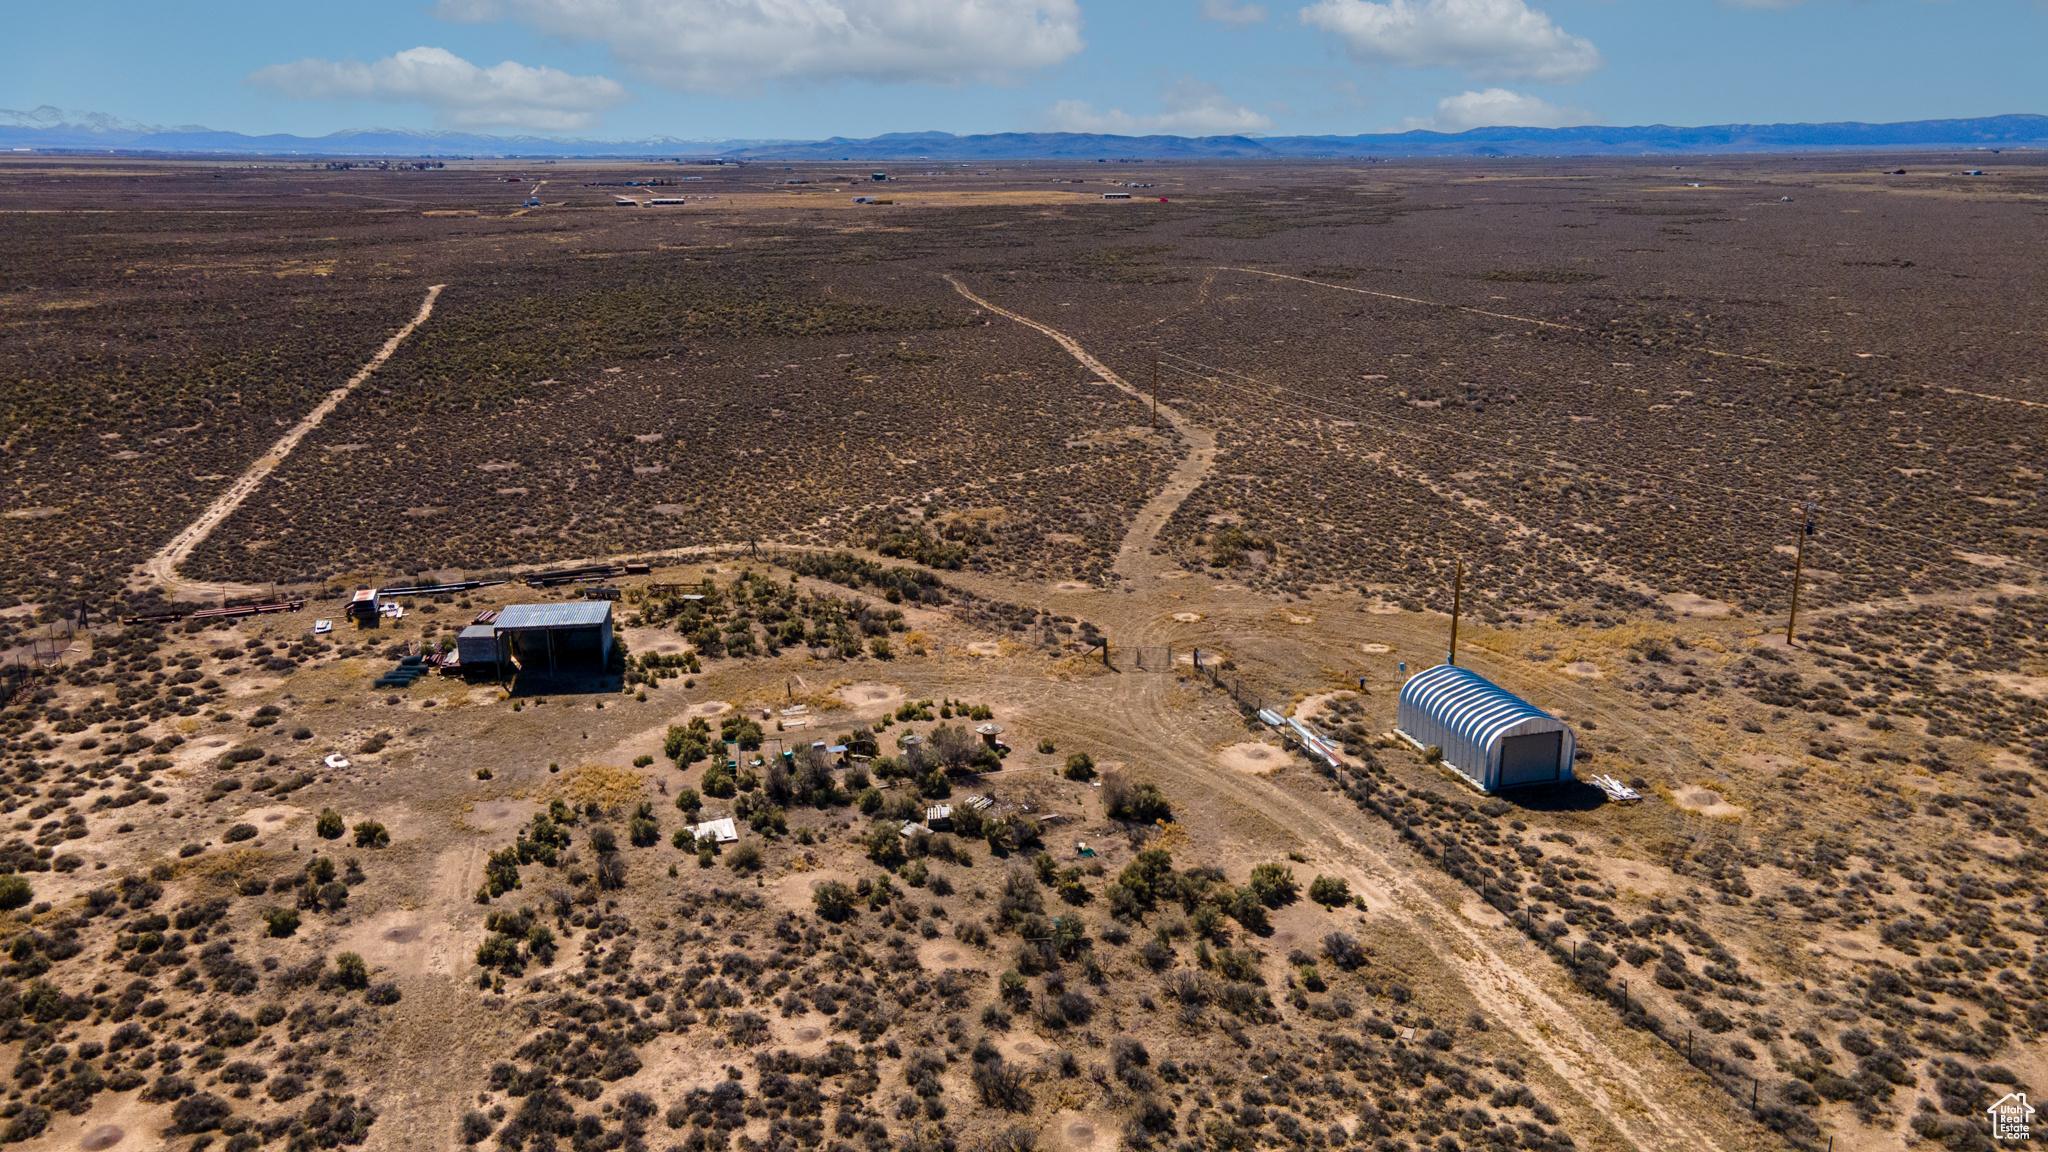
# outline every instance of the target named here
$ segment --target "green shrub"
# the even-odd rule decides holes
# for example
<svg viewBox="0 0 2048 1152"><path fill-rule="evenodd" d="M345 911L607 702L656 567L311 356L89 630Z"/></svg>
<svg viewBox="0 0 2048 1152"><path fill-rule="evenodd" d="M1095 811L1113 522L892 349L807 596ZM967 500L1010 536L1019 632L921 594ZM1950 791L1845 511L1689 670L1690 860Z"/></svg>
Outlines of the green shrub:
<svg viewBox="0 0 2048 1152"><path fill-rule="evenodd" d="M653 815L651 802L640 802L629 822L628 839L636 847L650 847L659 841L659 827Z"/></svg>
<svg viewBox="0 0 2048 1152"><path fill-rule="evenodd" d="M737 792L737 783L731 771L722 764L713 764L705 769L700 784L703 795L715 798L732 798Z"/></svg>
<svg viewBox="0 0 2048 1152"><path fill-rule="evenodd" d="M1085 781L1093 779L1097 775L1093 759L1086 752L1076 752L1067 758L1063 774L1068 780Z"/></svg>
<svg viewBox="0 0 2048 1152"><path fill-rule="evenodd" d="M336 958L334 980L339 987L355 990L367 987L369 982L369 972L365 961L360 955L352 952L343 952Z"/></svg>
<svg viewBox="0 0 2048 1152"><path fill-rule="evenodd" d="M824 919L835 922L843 920L853 911L853 892L845 883L836 880L823 882L813 893L813 902L818 914Z"/></svg>
<svg viewBox="0 0 2048 1152"><path fill-rule="evenodd" d="M863 841L870 859L883 867L893 867L903 859L901 831L891 823L884 822L874 826Z"/></svg>
<svg viewBox="0 0 2048 1152"><path fill-rule="evenodd" d="M759 871L762 865L762 855L758 846L752 843L741 843L727 857L728 866L737 873L751 873Z"/></svg>
<svg viewBox="0 0 2048 1152"><path fill-rule="evenodd" d="M1136 823L1150 823L1171 819L1171 807L1155 785L1147 784L1131 784L1120 776L1109 775L1103 781L1103 800L1107 814L1115 819Z"/></svg>
<svg viewBox="0 0 2048 1152"><path fill-rule="evenodd" d="M293 935L299 927L300 919L297 910L285 908L271 908L264 913L264 918L268 928L268 934L273 937L283 938Z"/></svg>
<svg viewBox="0 0 2048 1152"><path fill-rule="evenodd" d="M1350 895L1347 882L1340 878L1318 875L1311 884L1309 892L1310 897L1314 902L1333 908L1349 903Z"/></svg>
<svg viewBox="0 0 2048 1152"><path fill-rule="evenodd" d="M246 823L239 823L228 828L223 835L223 842L233 843L253 839L259 834L259 830L254 825Z"/></svg>
<svg viewBox="0 0 2048 1152"><path fill-rule="evenodd" d="M360 823L354 826L354 845L360 848L381 848L389 845L390 839L388 832L381 823L369 821Z"/></svg>
<svg viewBox="0 0 2048 1152"><path fill-rule="evenodd" d="M1297 900L1299 893L1299 885L1294 879L1291 869L1280 863L1265 863L1254 867L1247 885L1261 903L1268 907L1277 908Z"/></svg>
<svg viewBox="0 0 2048 1152"><path fill-rule="evenodd" d="M335 839L340 837L344 830L344 821L340 814L331 808L322 809L316 823L316 835L326 839Z"/></svg>
<svg viewBox="0 0 2048 1152"><path fill-rule="evenodd" d="M34 895L32 887L27 879L20 875L11 873L6 875L0 875L0 909L9 910L26 906L33 901Z"/></svg>

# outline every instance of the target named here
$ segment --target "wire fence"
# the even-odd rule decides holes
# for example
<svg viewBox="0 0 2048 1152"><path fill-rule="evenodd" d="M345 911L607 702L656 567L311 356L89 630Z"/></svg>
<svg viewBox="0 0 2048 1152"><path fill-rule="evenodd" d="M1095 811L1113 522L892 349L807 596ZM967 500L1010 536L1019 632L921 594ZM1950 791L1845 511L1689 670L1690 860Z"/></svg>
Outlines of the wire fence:
<svg viewBox="0 0 2048 1152"><path fill-rule="evenodd" d="M1128 657L1131 666L1135 671L1158 673L1173 671L1175 654L1171 647L1129 647L1122 650ZM1185 649L1179 655L1184 662L1189 654Z"/></svg>
<svg viewBox="0 0 2048 1152"><path fill-rule="evenodd" d="M1265 706L1263 694L1255 687L1249 688L1227 668L1223 656L1193 648L1149 647L1134 646L1112 649L1112 656L1119 668L1125 671L1148 673L1175 673L1187 676L1229 695L1242 708L1255 712Z"/></svg>

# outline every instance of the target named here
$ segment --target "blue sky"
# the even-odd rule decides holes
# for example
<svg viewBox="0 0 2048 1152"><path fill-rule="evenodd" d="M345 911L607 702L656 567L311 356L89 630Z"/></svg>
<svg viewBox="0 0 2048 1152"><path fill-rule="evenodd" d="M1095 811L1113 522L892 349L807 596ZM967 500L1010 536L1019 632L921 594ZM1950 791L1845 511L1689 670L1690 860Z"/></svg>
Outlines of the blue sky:
<svg viewBox="0 0 2048 1152"><path fill-rule="evenodd" d="M53 105L147 123L310 135L369 126L602 137L809 138L914 130L1345 134L1427 127L1930 119L2048 110L2048 4L2035 0L1070 0L368 0L323 5L225 0L193 6L113 0L97 4L11 4L0 43L0 109Z"/></svg>

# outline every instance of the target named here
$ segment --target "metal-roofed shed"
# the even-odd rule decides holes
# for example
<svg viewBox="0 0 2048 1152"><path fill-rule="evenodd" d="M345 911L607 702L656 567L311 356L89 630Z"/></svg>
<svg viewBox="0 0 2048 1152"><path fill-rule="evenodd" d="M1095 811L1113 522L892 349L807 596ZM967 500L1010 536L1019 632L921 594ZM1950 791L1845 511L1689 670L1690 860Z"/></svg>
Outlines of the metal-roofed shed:
<svg viewBox="0 0 2048 1152"><path fill-rule="evenodd" d="M501 663L512 657L523 668L538 668L544 664L552 677L563 660L594 663L601 669L609 664L613 636L612 617L613 605L608 601L589 601L515 605L504 608L494 625Z"/></svg>
<svg viewBox="0 0 2048 1152"><path fill-rule="evenodd" d="M704 822L697 824L693 831L697 841L712 840L720 844L735 842L739 838L734 819L730 817Z"/></svg>
<svg viewBox="0 0 2048 1152"><path fill-rule="evenodd" d="M1419 746L1437 746L1445 763L1487 793L1522 785L1570 781L1576 747L1573 732L1562 721L1470 670L1447 664L1417 674L1404 685L1399 698L1397 732Z"/></svg>

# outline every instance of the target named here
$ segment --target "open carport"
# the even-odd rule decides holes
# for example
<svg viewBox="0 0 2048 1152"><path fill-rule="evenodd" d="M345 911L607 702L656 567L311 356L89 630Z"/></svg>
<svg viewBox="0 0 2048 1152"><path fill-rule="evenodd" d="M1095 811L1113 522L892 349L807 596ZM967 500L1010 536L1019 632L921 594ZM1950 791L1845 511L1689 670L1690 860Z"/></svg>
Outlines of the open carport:
<svg viewBox="0 0 2048 1152"><path fill-rule="evenodd" d="M602 672L609 665L613 639L612 604L607 601L585 601L550 604L511 605L503 610L494 625L501 670L515 663L523 671L544 672L555 678L561 670Z"/></svg>

